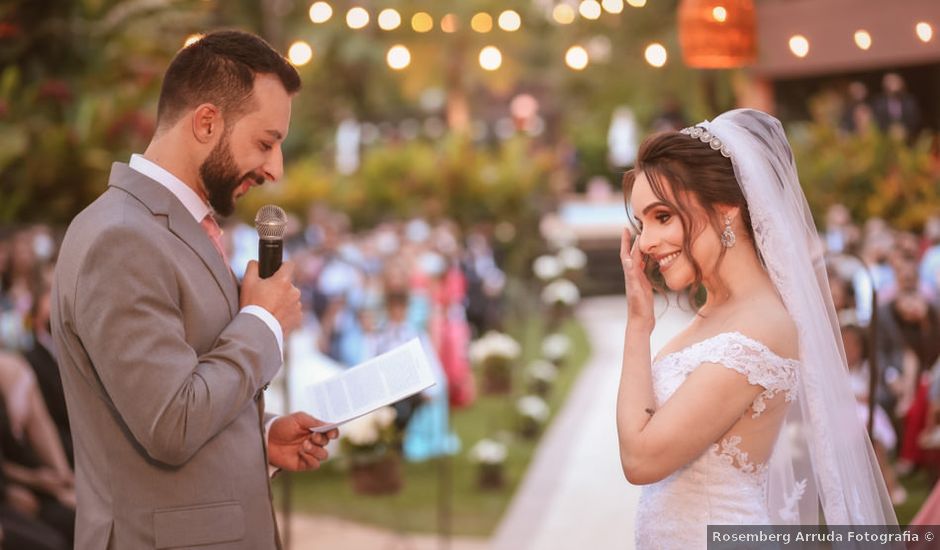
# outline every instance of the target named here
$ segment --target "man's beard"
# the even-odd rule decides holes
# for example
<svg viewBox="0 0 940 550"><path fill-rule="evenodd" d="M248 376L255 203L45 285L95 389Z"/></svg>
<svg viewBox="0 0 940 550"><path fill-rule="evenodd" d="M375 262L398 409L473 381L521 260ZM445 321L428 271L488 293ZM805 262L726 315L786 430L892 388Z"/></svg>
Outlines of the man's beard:
<svg viewBox="0 0 940 550"><path fill-rule="evenodd" d="M260 184L264 183L264 178L250 172L240 175L229 145L228 135L224 135L200 166L199 172L205 188L209 204L217 214L226 217L233 213L235 204L234 192L246 178L252 178L254 182Z"/></svg>

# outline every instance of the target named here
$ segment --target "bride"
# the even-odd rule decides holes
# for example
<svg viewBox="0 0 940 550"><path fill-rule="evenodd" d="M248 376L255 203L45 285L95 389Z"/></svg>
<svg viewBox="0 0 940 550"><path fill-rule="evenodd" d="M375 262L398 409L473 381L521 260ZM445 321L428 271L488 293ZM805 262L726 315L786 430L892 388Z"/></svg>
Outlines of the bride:
<svg viewBox="0 0 940 550"><path fill-rule="evenodd" d="M818 236L798 180L792 154L779 121L760 111L741 109L685 130L652 135L641 145L635 169L625 175L624 192L639 235L631 245L631 232L624 230L621 253L627 291L628 319L617 412L621 464L629 482L643 486L637 514L636 548L706 548L707 525L830 524L897 524L867 435L857 418ZM658 271L669 290L689 289L692 297L703 286L708 296L692 322L651 361L650 336L655 324L650 274Z"/></svg>

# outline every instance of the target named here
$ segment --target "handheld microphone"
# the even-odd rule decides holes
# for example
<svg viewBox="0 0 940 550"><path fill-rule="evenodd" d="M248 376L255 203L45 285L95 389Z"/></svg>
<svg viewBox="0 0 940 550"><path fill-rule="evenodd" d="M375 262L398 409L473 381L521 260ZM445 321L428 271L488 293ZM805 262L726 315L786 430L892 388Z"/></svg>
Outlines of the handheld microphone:
<svg viewBox="0 0 940 550"><path fill-rule="evenodd" d="M256 215L255 223L259 238L259 275L262 279L267 278L274 274L281 266L283 253L283 238L287 222L287 218L283 209L274 205L265 205L259 209Z"/></svg>

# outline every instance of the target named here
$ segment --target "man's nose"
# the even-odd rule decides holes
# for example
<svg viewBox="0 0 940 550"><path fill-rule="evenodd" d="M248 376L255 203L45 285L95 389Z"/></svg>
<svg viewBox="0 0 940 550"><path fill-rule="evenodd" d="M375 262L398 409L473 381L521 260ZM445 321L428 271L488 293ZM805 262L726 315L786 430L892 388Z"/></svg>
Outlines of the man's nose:
<svg viewBox="0 0 940 550"><path fill-rule="evenodd" d="M270 157L263 167L265 177L270 181L278 181L283 175L283 154L281 149L279 146L273 149Z"/></svg>

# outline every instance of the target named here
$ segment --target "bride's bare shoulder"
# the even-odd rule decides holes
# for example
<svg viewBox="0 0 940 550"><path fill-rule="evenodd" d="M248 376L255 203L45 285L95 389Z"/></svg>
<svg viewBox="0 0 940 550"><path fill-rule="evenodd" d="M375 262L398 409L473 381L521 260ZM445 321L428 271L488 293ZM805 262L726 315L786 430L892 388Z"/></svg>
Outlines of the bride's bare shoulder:
<svg viewBox="0 0 940 550"><path fill-rule="evenodd" d="M794 359L799 356L798 337L797 327L782 301L774 295L758 297L736 310L734 314L729 320L730 329L735 330L766 345L772 351L781 357Z"/></svg>

